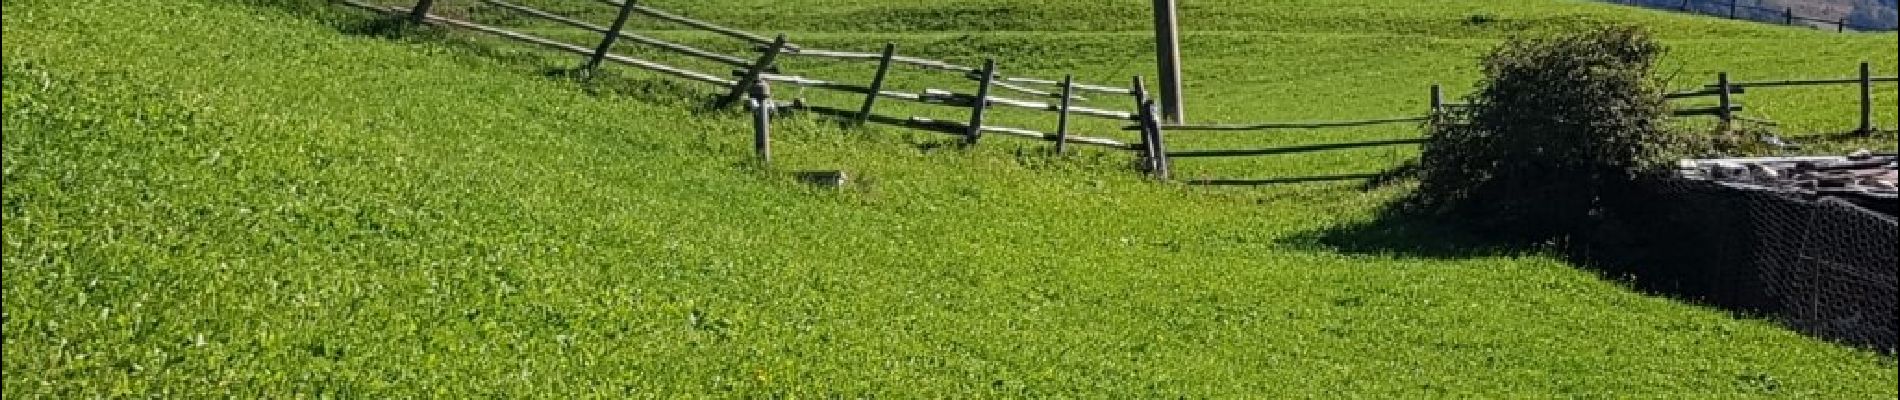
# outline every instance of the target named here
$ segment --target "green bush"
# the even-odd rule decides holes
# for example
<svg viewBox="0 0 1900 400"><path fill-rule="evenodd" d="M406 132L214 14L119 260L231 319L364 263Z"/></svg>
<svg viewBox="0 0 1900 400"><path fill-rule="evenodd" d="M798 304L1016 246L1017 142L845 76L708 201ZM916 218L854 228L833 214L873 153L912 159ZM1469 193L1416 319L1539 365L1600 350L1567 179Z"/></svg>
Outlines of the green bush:
<svg viewBox="0 0 1900 400"><path fill-rule="evenodd" d="M1607 196L1645 170L1654 169L1678 140L1662 123L1668 112L1659 83L1652 74L1656 60L1666 49L1640 27L1608 26L1550 37L1513 39L1493 51L1483 62L1484 79L1466 101L1470 107L1457 107L1440 114L1432 125L1419 165L1420 185L1410 204L1414 210L1467 222L1485 232L1512 239L1538 241L1557 239L1584 227L1601 211Z"/></svg>

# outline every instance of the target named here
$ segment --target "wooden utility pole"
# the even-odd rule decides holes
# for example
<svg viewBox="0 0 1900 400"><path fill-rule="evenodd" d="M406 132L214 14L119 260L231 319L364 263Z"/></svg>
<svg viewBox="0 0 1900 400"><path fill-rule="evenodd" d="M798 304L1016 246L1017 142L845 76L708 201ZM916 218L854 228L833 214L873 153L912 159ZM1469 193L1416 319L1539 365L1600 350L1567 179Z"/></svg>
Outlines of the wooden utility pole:
<svg viewBox="0 0 1900 400"><path fill-rule="evenodd" d="M1175 0L1154 0L1154 12L1160 92L1160 105L1162 116L1168 123L1185 123L1183 109L1180 70L1181 72Z"/></svg>

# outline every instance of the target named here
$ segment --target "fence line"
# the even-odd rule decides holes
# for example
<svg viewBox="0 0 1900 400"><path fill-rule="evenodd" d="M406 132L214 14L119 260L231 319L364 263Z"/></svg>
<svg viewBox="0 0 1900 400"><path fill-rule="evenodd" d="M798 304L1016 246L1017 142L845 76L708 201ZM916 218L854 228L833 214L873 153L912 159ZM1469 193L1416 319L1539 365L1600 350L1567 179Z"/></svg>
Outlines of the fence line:
<svg viewBox="0 0 1900 400"><path fill-rule="evenodd" d="M693 81L718 85L731 90L717 102L722 106L743 101L754 113L756 150L762 162L770 163L769 119L780 103L771 99L769 83L780 83L866 95L861 108L854 113L831 108L808 106L797 100L790 104L827 115L846 116L856 124L873 121L962 136L974 145L985 132L1055 142L1058 153L1069 143L1092 145L1137 152L1143 170L1162 180L1170 179L1172 158L1265 156L1320 151L1423 143L1426 139L1416 138L1317 144L1258 149L1212 149L1168 151L1164 131L1249 131L1338 128L1432 121L1446 109L1471 106L1464 104L1447 104L1438 85L1432 85L1429 112L1424 116L1341 121L1228 124L1162 124L1138 76L1128 89L1075 83L1072 76L1060 81L998 76L996 60L986 60L983 69L973 69L941 61L895 55L895 45L887 43L879 54L797 48L782 34L772 39L642 6L608 0L599 2L622 7L611 29L501 0L483 0L488 4L604 35L599 48L591 50L584 47L481 24L427 14L432 0L419 0L415 8L382 7L351 0L337 0L345 5L428 23L468 29L589 57L588 66L606 60ZM1827 79L1731 82L1726 73L1718 74L1718 83L1699 90L1663 94L1669 100L1718 97L1718 106L1675 110L1675 116L1718 116L1725 126L1735 120L1751 120L1734 114L1744 109L1732 97L1750 88L1859 84L1861 91L1861 133L1871 132L1871 84L1900 81L1900 77L1873 77L1863 61L1858 79ZM766 45L755 61L619 31L628 13L638 13ZM775 68L777 57L799 55L879 62L877 74L866 87L782 73ZM937 70L962 71L961 75L978 83L975 95L928 88L917 94L883 90L890 65L899 63ZM620 38L727 65L746 67L731 71L736 80L611 53L609 47ZM874 115L875 100L880 97L972 109L968 124L917 117L899 119ZM1057 112L1058 121L1055 133L986 124L985 112L994 105ZM1072 135L1067 124L1071 114L1136 123L1122 129L1140 132L1140 141L1132 143L1111 139ZM1071 105L1078 90L1129 95L1135 99L1133 113ZM1059 104L994 96L992 87L1060 99ZM1310 181L1294 177L1257 180L1222 179L1189 181L1193 184L1223 185L1244 182L1287 182ZM1013 84L1056 85L1060 93L1029 89ZM1377 176L1373 174L1335 175L1324 180Z"/></svg>
<svg viewBox="0 0 1900 400"><path fill-rule="evenodd" d="M430 23L437 23L492 34L510 39L587 56L593 55L595 51L583 47L484 25L441 17L430 14L423 14L422 21ZM616 54L606 54L603 59L694 81L724 86L732 86L735 82L707 74ZM414 15L411 9L391 6L387 7L372 5L353 0L336 0L340 3L367 10L398 16Z"/></svg>
<svg viewBox="0 0 1900 400"><path fill-rule="evenodd" d="M655 18L693 27L761 45L771 45L775 39L707 22L692 19L649 7L636 4L631 4L631 10ZM607 0L598 0L599 2L616 7L622 7L628 5L619 1ZM787 42L784 47L795 51L801 47Z"/></svg>
<svg viewBox="0 0 1900 400"><path fill-rule="evenodd" d="M738 67L746 67L751 64L746 59L675 43L630 33L622 31L617 34L621 38L695 57ZM581 29L603 34L609 33L608 29L600 26L545 11L503 1L497 0L482 0L486 3L517 12L561 23Z"/></svg>
<svg viewBox="0 0 1900 400"><path fill-rule="evenodd" d="M1796 15L1792 7L1774 8L1740 4L1740 0L1731 0L1726 3L1712 3L1718 11L1714 12L1704 12L1709 7L1697 7L1693 4L1693 0L1682 0L1680 5L1673 8L1677 11L1722 17L1739 20L1743 19L1740 11L1748 11L1766 13L1778 16L1781 23L1785 25L1795 25L1795 21L1803 21L1834 25L1837 32L1844 32L1851 28L1858 31L1880 30L1875 28L1851 26L1845 17L1834 19L1825 19ZM1619 3L1640 6L1646 6L1647 4L1619 1ZM1755 21L1772 23L1774 20L1749 19ZM1725 14L1718 10L1726 10Z"/></svg>

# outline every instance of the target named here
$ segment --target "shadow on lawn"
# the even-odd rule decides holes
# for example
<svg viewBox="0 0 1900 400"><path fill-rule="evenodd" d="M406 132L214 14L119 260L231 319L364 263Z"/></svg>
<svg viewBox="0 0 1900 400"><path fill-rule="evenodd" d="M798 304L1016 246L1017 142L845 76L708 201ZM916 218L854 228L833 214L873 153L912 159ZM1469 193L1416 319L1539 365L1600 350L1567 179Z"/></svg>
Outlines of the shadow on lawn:
<svg viewBox="0 0 1900 400"><path fill-rule="evenodd" d="M1758 315L1775 312L1774 302L1765 290L1758 271L1748 268L1752 261L1732 249L1738 246L1734 233L1724 229L1708 229L1716 222L1697 220L1663 209L1604 219L1589 230L1562 240L1543 242L1505 240L1453 219L1419 215L1405 210L1401 200L1387 206L1371 221L1336 225L1299 233L1281 240L1283 244L1361 255L1434 259L1458 259L1537 254L1556 255L1576 267L1643 292L1722 309L1740 315Z"/></svg>

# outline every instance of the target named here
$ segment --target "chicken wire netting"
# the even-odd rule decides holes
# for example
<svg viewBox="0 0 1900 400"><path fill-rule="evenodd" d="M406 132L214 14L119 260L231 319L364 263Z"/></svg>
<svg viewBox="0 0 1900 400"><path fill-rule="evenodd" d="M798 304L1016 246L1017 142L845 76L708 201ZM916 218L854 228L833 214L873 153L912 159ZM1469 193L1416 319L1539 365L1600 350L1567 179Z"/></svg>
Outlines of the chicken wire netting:
<svg viewBox="0 0 1900 400"><path fill-rule="evenodd" d="M1656 214L1650 217L1651 240L1663 242L1637 251L1673 253L1664 257L1646 257L1650 268L1660 262L1687 264L1670 266L1678 286L1693 286L1700 298L1768 315L1797 330L1820 337L1892 352L1896 345L1896 293L1900 288L1895 271L1900 268L1900 227L1893 216L1865 207L1893 201L1850 196L1823 196L1730 185L1700 180L1676 179L1650 182L1650 207Z"/></svg>

